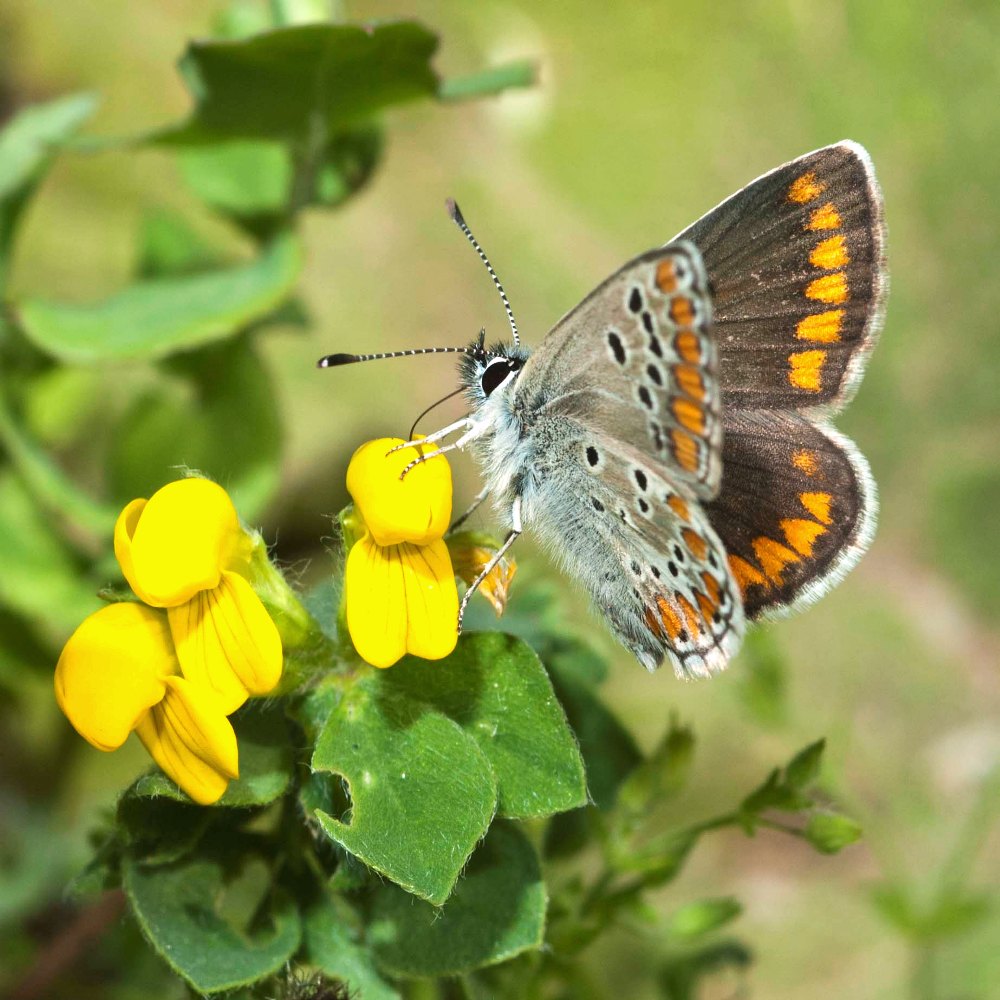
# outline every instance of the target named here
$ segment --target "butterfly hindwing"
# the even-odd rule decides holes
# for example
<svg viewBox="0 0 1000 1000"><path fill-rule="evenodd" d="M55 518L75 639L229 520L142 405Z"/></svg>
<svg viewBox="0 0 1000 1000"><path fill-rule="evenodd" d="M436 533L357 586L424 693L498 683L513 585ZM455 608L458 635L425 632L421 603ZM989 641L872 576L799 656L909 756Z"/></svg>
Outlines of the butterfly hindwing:
<svg viewBox="0 0 1000 1000"><path fill-rule="evenodd" d="M817 409L833 413L845 404L856 387L879 330L886 287L882 201L870 159L863 148L849 141L812 152L763 176L722 203L676 238L693 242L700 251L708 273L719 362L722 403L725 408Z"/></svg>
<svg viewBox="0 0 1000 1000"><path fill-rule="evenodd" d="M651 671L667 657L679 676L705 676L723 669L740 644L745 626L737 585L720 541L698 503L662 473L662 467L640 454L623 450L621 441L595 433L565 416L545 416L532 433L540 449L532 470L537 482L524 495L524 517L564 565L569 575L583 583L620 640Z"/></svg>
<svg viewBox="0 0 1000 1000"><path fill-rule="evenodd" d="M524 366L515 390L526 411L562 415L625 442L666 468L700 496L712 496L718 490L722 430L715 347L710 333L711 309L705 273L697 250L688 243L653 250L631 261L599 287L555 326Z"/></svg>
<svg viewBox="0 0 1000 1000"><path fill-rule="evenodd" d="M706 505L706 513L724 545L749 619L772 617L818 598L846 574L866 548L874 529L876 498L868 464L852 442L831 428L793 413L734 411L725 415L722 486L718 498Z"/></svg>

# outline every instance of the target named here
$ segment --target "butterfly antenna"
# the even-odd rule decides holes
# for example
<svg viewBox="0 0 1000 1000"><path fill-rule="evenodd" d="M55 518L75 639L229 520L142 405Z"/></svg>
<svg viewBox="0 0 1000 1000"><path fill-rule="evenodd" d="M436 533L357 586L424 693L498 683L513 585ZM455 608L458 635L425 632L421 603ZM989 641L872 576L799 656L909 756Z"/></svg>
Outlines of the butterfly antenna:
<svg viewBox="0 0 1000 1000"><path fill-rule="evenodd" d="M471 353L473 349L467 346L461 347L440 347L402 350L393 352L362 354L339 353L327 355L319 359L317 366L321 368L326 368L373 360L377 360L400 357L407 357L428 354L451 353Z"/></svg>
<svg viewBox="0 0 1000 1000"><path fill-rule="evenodd" d="M512 332L514 344L519 345L519 334L510 304L504 289L495 272L488 258L465 221L456 202L449 198L446 203L450 217L462 231L475 250L486 267L502 300Z"/></svg>
<svg viewBox="0 0 1000 1000"><path fill-rule="evenodd" d="M460 386L459 388L433 403L420 413L411 426L407 440L412 440L414 437L415 430L419 422L429 413L438 406L445 402L449 399L465 391L465 386Z"/></svg>

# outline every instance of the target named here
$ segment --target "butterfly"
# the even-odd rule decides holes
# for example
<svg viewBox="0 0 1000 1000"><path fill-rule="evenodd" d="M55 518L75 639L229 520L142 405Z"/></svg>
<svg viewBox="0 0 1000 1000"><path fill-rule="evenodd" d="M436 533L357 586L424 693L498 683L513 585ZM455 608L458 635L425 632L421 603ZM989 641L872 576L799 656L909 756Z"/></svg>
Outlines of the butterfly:
<svg viewBox="0 0 1000 1000"><path fill-rule="evenodd" d="M582 584L618 639L651 672L668 659L678 676L709 676L725 667L738 650L748 623L781 615L817 600L854 566L873 537L877 506L875 486L867 462L855 445L828 422L854 395L881 327L887 284L882 200L870 158L862 146L846 140L797 158L751 182L666 244L630 260L559 321L533 351L522 345L507 295L454 202L449 211L489 270L507 313L513 340L486 347L483 332L471 345L364 355L332 354L319 361L321 368L377 358L441 352L461 352L460 381L470 408L468 415L421 440L456 439L414 463L469 445L480 461L486 486L461 521L487 496L507 525L506 541L463 598L462 613L472 593L523 531L531 531L549 548L569 576Z"/></svg>

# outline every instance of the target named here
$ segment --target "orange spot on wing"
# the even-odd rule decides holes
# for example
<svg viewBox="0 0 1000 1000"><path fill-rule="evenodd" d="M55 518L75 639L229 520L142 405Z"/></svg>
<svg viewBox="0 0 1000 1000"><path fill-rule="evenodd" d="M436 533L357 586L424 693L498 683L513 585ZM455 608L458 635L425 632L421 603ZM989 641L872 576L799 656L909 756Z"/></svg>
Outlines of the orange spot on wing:
<svg viewBox="0 0 1000 1000"><path fill-rule="evenodd" d="M742 557L730 555L728 561L731 570L740 588L741 592L745 595L750 586L760 586L766 589L769 585L765 577L755 567Z"/></svg>
<svg viewBox="0 0 1000 1000"><path fill-rule="evenodd" d="M827 203L822 206L813 210L806 228L815 231L830 230L840 228L841 220L839 213L832 203Z"/></svg>
<svg viewBox="0 0 1000 1000"><path fill-rule="evenodd" d="M792 464L798 469L806 475L810 477L814 476L818 470L818 462L815 453L807 450L801 450L794 453L792 457Z"/></svg>
<svg viewBox="0 0 1000 1000"><path fill-rule="evenodd" d="M814 350L790 354L789 359L790 369L788 378L791 385L797 388L813 392L821 391L821 370L826 358L826 350Z"/></svg>
<svg viewBox="0 0 1000 1000"><path fill-rule="evenodd" d="M677 286L676 271L673 260L664 260L658 264L655 275L655 280L657 285L661 291L668 294L674 291Z"/></svg>
<svg viewBox="0 0 1000 1000"><path fill-rule="evenodd" d="M696 334L689 331L681 331L674 339L674 347L678 355L685 361L691 363L696 363L700 361L701 357L701 347L699 339Z"/></svg>
<svg viewBox="0 0 1000 1000"><path fill-rule="evenodd" d="M696 591L695 596L704 621L706 624L711 622L717 611L717 606L708 596L700 592Z"/></svg>
<svg viewBox="0 0 1000 1000"><path fill-rule="evenodd" d="M844 314L844 309L838 309L807 316L798 322L796 329L796 338L826 343L839 341L841 325Z"/></svg>
<svg viewBox="0 0 1000 1000"><path fill-rule="evenodd" d="M689 396L698 400L704 400L706 392L702 376L700 371L696 366L680 364L673 366L672 373L679 387Z"/></svg>
<svg viewBox="0 0 1000 1000"><path fill-rule="evenodd" d="M694 310L693 305L690 299L684 296L675 296L671 302L669 311L671 320L678 326L683 327L690 326L694 320Z"/></svg>
<svg viewBox="0 0 1000 1000"><path fill-rule="evenodd" d="M695 438L685 431L675 428L671 432L674 454L682 468L690 472L696 472L698 468L698 444Z"/></svg>
<svg viewBox="0 0 1000 1000"><path fill-rule="evenodd" d="M690 512L687 503L679 495L673 494L667 501L668 505L678 517L685 521L690 520Z"/></svg>
<svg viewBox="0 0 1000 1000"><path fill-rule="evenodd" d="M801 519L782 519L779 524L790 546L800 555L808 557L812 555L812 551L816 538L826 532L826 527L813 521Z"/></svg>
<svg viewBox="0 0 1000 1000"><path fill-rule="evenodd" d="M808 492L799 494L799 500L803 506L812 516L825 525L830 525L832 521L830 510L832 499L831 494L823 492Z"/></svg>
<svg viewBox="0 0 1000 1000"><path fill-rule="evenodd" d="M662 596L657 595L656 600L661 622L668 636L672 640L676 640L680 633L683 627L681 619L678 613L672 605Z"/></svg>
<svg viewBox="0 0 1000 1000"><path fill-rule="evenodd" d="M694 606L679 592L675 592L675 596L683 614L691 637L697 637L702 632L702 620Z"/></svg>
<svg viewBox="0 0 1000 1000"><path fill-rule="evenodd" d="M703 435L705 431L705 415L700 405L682 398L675 398L672 404L672 410L677 421L688 430L699 435Z"/></svg>
<svg viewBox="0 0 1000 1000"><path fill-rule="evenodd" d="M643 614L644 620L648 628L652 634L658 637L663 637L663 626L660 620L651 608L646 607Z"/></svg>
<svg viewBox="0 0 1000 1000"><path fill-rule="evenodd" d="M760 536L752 540L752 547L759 563L767 579L779 586L783 583L782 575L786 564L799 561L799 555L795 552L771 538Z"/></svg>
<svg viewBox="0 0 1000 1000"><path fill-rule="evenodd" d="M810 253L810 263L817 268L828 270L844 267L850 262L845 239L843 235L836 235L823 240Z"/></svg>
<svg viewBox="0 0 1000 1000"><path fill-rule="evenodd" d="M815 173L810 171L797 178L789 187L787 195L789 201L800 204L804 204L815 199L826 189L826 185L818 180Z"/></svg>
<svg viewBox="0 0 1000 1000"><path fill-rule="evenodd" d="M682 536L684 542L687 547L699 562L703 562L707 555L708 546L706 540L696 532L690 529L683 529Z"/></svg>
<svg viewBox="0 0 1000 1000"><path fill-rule="evenodd" d="M842 304L848 300L848 289L846 277L841 271L820 277L809 283L805 290L805 294L808 298L830 304Z"/></svg>
<svg viewBox="0 0 1000 1000"><path fill-rule="evenodd" d="M706 571L701 574L701 579L711 600L717 605L720 603L721 591L720 585L714 576L710 573Z"/></svg>

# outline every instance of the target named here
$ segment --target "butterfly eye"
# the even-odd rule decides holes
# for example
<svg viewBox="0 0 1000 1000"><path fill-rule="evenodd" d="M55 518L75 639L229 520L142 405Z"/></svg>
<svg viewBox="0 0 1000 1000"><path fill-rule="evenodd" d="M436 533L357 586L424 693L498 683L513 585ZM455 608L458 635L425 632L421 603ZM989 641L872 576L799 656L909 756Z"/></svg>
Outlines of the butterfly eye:
<svg viewBox="0 0 1000 1000"><path fill-rule="evenodd" d="M488 397L508 379L514 372L520 368L520 364L516 364L514 360L503 358L492 361L483 372L481 378L481 387L484 395Z"/></svg>

